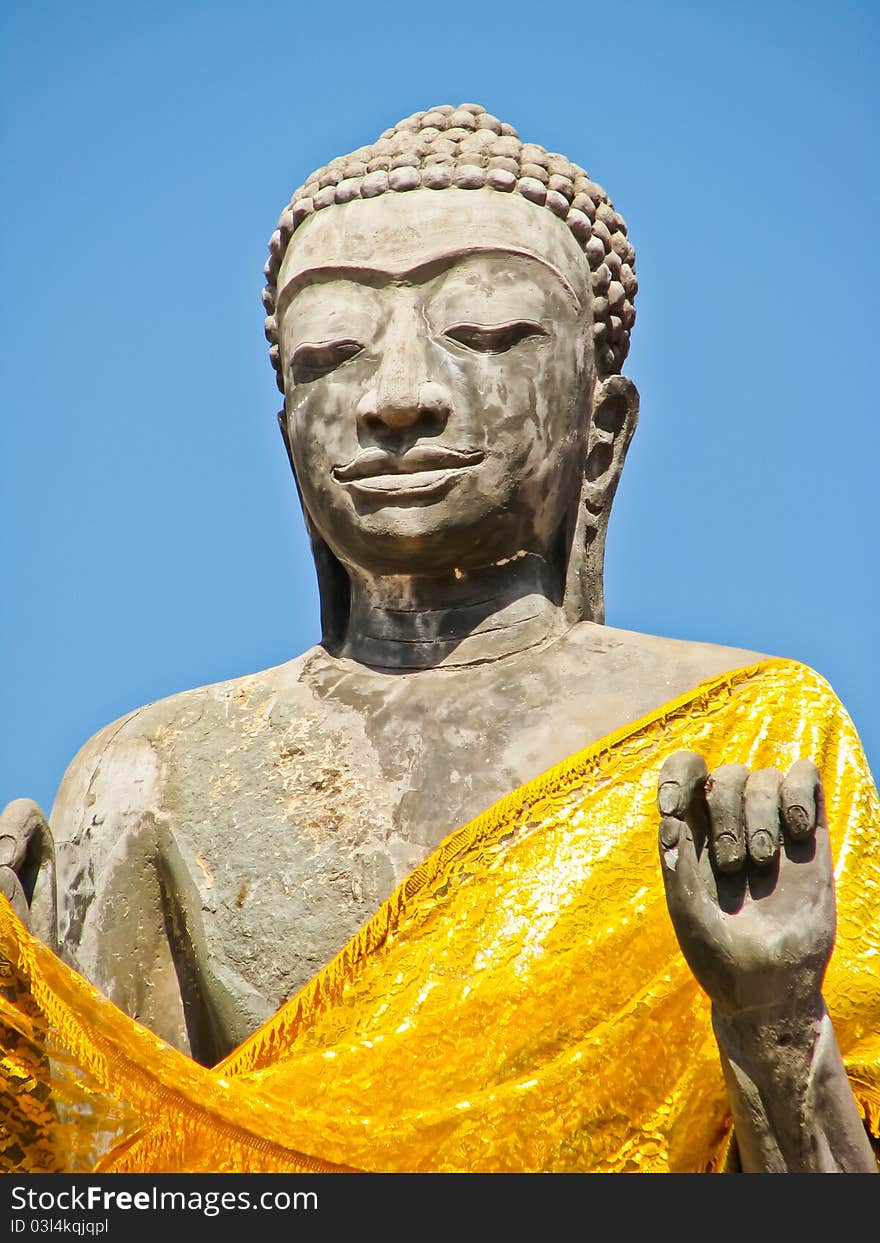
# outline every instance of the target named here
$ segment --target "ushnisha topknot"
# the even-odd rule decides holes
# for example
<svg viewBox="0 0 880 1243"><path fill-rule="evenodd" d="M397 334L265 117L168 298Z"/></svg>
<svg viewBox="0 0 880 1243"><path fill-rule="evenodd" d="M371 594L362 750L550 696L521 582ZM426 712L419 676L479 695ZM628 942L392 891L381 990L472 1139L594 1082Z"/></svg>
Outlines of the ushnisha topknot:
<svg viewBox="0 0 880 1243"><path fill-rule="evenodd" d="M316 170L293 195L269 241L270 256L265 266L266 287L261 295L267 314L265 329L278 388L284 392L275 317L276 283L287 246L295 230L314 212L356 199L420 189L490 189L504 193L518 193L536 205L547 208L565 222L583 249L592 273L594 339L599 377L619 373L628 353L630 332L635 320L635 254L624 223L602 187L591 180L582 168L538 145L521 141L516 130L475 104L438 106L412 115L382 133L378 140Z"/></svg>

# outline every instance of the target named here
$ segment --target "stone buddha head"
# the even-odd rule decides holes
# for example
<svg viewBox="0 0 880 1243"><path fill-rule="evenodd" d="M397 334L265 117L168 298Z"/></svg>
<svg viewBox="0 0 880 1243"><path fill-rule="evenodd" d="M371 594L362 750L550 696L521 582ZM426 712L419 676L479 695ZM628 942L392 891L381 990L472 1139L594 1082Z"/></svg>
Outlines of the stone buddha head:
<svg viewBox="0 0 880 1243"><path fill-rule="evenodd" d="M606 522L639 410L636 388L620 374L635 316L634 254L624 224L600 186L564 157L521 142L514 130L476 105L442 106L403 120L376 142L318 170L296 191L271 239L264 294L270 355L285 402L279 420L301 499L318 570L324 643L332 649L345 633L352 575L451 575L529 555L547 561L556 599L571 620L604 620L603 567Z"/></svg>

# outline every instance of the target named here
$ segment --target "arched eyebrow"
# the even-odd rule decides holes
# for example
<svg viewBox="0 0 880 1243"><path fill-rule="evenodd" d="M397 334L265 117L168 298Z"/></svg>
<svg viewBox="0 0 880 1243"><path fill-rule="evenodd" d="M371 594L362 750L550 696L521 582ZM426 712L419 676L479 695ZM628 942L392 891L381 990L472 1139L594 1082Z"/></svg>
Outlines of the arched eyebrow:
<svg viewBox="0 0 880 1243"><path fill-rule="evenodd" d="M386 268L363 264L331 264L306 267L290 279L278 292L275 315L279 316L298 291L311 285L337 280L344 280L379 288L398 281L407 280L417 283L430 279L465 259L484 254L506 254L531 260L553 273L564 288L579 313L582 309L581 300L570 281L558 267L542 256L520 247L478 246L464 247L429 258L409 267Z"/></svg>

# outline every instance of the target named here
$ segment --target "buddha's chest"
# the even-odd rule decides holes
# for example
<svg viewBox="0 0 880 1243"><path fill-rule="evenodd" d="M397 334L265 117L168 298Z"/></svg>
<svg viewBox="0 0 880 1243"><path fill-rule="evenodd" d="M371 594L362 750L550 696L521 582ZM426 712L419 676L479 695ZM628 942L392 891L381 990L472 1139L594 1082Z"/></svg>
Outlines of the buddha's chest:
<svg viewBox="0 0 880 1243"><path fill-rule="evenodd" d="M528 678L478 694L426 692L420 696L390 678L372 698L360 684L344 687L325 697L295 693L237 705L207 700L194 720L177 722L174 732L160 740L166 879L198 959L196 968L233 1045L252 1027L305 984L343 947L395 888L450 832L572 749L564 729L555 729L543 700L550 687L530 688ZM570 735L582 745L589 740L575 724Z"/></svg>

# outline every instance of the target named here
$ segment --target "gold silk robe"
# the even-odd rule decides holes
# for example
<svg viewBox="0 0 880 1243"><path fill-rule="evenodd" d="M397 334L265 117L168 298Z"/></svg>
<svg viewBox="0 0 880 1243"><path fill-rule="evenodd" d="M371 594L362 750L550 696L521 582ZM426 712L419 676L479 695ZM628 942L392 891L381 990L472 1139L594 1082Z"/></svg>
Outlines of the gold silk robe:
<svg viewBox="0 0 880 1243"><path fill-rule="evenodd" d="M708 1006L679 951L665 904L656 844L658 774L664 758L681 748L702 752L711 770L724 762L785 769L798 758L812 758L823 773L835 866L839 932L823 990L860 1112L875 1137L880 1126L880 804L853 725L826 682L801 664L773 660L718 677L596 743L512 793L445 840L325 969L229 1057L212 1070L200 1066L133 1021L23 930L5 902L0 902L2 1097L0 1104L0 1169L128 1172L423 1171L701 1171L722 1168L732 1125Z"/></svg>

